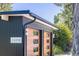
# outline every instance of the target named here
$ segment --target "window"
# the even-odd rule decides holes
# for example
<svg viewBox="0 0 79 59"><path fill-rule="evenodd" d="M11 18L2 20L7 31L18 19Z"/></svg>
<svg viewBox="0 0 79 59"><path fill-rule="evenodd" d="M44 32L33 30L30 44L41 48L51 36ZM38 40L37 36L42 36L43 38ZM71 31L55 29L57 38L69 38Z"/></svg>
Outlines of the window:
<svg viewBox="0 0 79 59"><path fill-rule="evenodd" d="M47 37L50 37L50 33L47 33Z"/></svg>
<svg viewBox="0 0 79 59"><path fill-rule="evenodd" d="M40 56L38 55L33 55L36 56Z"/></svg>
<svg viewBox="0 0 79 59"><path fill-rule="evenodd" d="M36 47L32 50L35 52L38 52L38 47Z"/></svg>
<svg viewBox="0 0 79 59"><path fill-rule="evenodd" d="M39 36L38 35L38 31L33 31L33 35Z"/></svg>
<svg viewBox="0 0 79 59"><path fill-rule="evenodd" d="M34 44L38 44L38 39L34 39L33 42Z"/></svg>
<svg viewBox="0 0 79 59"><path fill-rule="evenodd" d="M49 40L47 38L47 43L49 43Z"/></svg>
<svg viewBox="0 0 79 59"><path fill-rule="evenodd" d="M50 52L47 52L48 57L50 54Z"/></svg>
<svg viewBox="0 0 79 59"><path fill-rule="evenodd" d="M48 49L51 47L47 46L47 50Z"/></svg>

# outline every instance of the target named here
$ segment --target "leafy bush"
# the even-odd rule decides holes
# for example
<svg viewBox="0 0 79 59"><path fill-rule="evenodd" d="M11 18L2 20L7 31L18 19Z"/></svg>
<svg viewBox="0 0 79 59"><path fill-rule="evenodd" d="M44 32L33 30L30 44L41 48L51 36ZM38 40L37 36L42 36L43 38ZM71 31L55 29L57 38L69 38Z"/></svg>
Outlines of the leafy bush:
<svg viewBox="0 0 79 59"><path fill-rule="evenodd" d="M55 43L55 45L56 45L60 46L63 51L67 51L72 38L72 33L66 24L62 23L58 23L57 25L59 29L59 31L56 31L56 35L57 39Z"/></svg>
<svg viewBox="0 0 79 59"><path fill-rule="evenodd" d="M56 45L55 47L54 45L53 53L54 51L54 55L61 54L63 54L63 50L61 49L62 48Z"/></svg>

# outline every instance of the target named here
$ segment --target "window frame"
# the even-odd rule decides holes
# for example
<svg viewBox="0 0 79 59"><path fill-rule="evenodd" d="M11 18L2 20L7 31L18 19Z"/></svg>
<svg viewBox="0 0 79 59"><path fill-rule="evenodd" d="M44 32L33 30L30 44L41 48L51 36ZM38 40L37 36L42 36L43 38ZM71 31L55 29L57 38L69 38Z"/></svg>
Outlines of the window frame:
<svg viewBox="0 0 79 59"><path fill-rule="evenodd" d="M33 34L34 36L38 36L39 34L39 32L37 30L33 30Z"/></svg>
<svg viewBox="0 0 79 59"><path fill-rule="evenodd" d="M39 40L37 39L33 39L33 44L38 44L39 42Z"/></svg>
<svg viewBox="0 0 79 59"><path fill-rule="evenodd" d="M38 47L34 47L33 49L33 53L34 52L38 52ZM35 50L36 48L36 51Z"/></svg>
<svg viewBox="0 0 79 59"><path fill-rule="evenodd" d="M48 56L50 56L50 52L48 50L47 55Z"/></svg>
<svg viewBox="0 0 79 59"><path fill-rule="evenodd" d="M48 44L47 49L50 49L50 46Z"/></svg>
<svg viewBox="0 0 79 59"><path fill-rule="evenodd" d="M51 40L47 39L47 43L49 43L49 41Z"/></svg>

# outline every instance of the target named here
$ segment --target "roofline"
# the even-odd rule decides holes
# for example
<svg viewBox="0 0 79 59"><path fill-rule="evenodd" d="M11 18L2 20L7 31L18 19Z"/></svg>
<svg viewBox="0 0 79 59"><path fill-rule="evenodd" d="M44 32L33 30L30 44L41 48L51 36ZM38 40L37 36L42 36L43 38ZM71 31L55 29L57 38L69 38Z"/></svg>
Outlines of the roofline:
<svg viewBox="0 0 79 59"><path fill-rule="evenodd" d="M53 24L45 19L33 13L31 13L33 16L40 20L44 22L57 28L59 28Z"/></svg>
<svg viewBox="0 0 79 59"><path fill-rule="evenodd" d="M26 14L30 13L30 10L21 10L17 11L6 11L0 12L0 15L12 14Z"/></svg>
<svg viewBox="0 0 79 59"><path fill-rule="evenodd" d="M39 20L44 22L52 26L53 28L53 25L56 29L57 27L48 21L41 17L31 12L29 11L31 10L21 10L23 11L19 10L21 11L8 11L0 12L0 15L6 15L10 14L8 15L13 14L29 14L33 17L36 17L36 19L40 19Z"/></svg>

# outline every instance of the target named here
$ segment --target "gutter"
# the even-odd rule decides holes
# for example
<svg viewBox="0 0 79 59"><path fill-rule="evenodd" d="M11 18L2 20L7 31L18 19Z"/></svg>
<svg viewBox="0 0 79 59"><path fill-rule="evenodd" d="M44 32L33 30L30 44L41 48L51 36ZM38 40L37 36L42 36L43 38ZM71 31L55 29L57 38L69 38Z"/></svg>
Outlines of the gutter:
<svg viewBox="0 0 79 59"><path fill-rule="evenodd" d="M27 25L32 23L35 22L36 18L36 17L31 14L33 13L30 13L28 14L34 18L34 20L30 21L29 22L24 24L23 27L23 56L26 55L27 55L27 35L25 35L25 30L27 27ZM26 41L25 39L26 37ZM25 44L25 42L26 42L26 43ZM26 47L25 48L25 46L26 46Z"/></svg>

